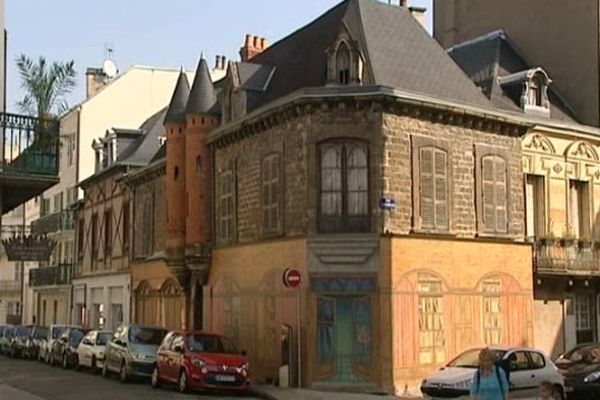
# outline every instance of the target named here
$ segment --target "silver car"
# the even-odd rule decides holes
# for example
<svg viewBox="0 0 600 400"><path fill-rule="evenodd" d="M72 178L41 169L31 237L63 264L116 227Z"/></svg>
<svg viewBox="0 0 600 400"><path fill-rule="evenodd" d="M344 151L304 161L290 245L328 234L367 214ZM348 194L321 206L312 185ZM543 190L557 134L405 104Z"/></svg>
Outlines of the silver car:
<svg viewBox="0 0 600 400"><path fill-rule="evenodd" d="M42 361L49 364L51 359L51 353L54 342L57 340L68 327L68 325L51 325L47 332L47 336L45 340L42 340L39 347L38 356L38 361Z"/></svg>
<svg viewBox="0 0 600 400"><path fill-rule="evenodd" d="M77 350L77 368L83 367L91 369L94 374L102 370L104 362L105 347L108 342L113 336L113 332L109 331L102 331L94 330L89 332L88 332L79 344Z"/></svg>
<svg viewBox="0 0 600 400"><path fill-rule="evenodd" d="M113 337L106 346L105 353L105 360L102 371L103 376L107 376L110 373L118 373L121 382L127 382L130 378L135 377L150 378L156 358L156 354L160 344L167 333L166 329L162 328L137 325L123 325L116 329Z"/></svg>
<svg viewBox="0 0 600 400"><path fill-rule="evenodd" d="M498 346L489 348L496 356L498 360L503 362L509 366L510 395L511 399L537 398L539 385L545 381L551 382L555 387L556 391L564 400L565 396L564 379L553 362L542 351L524 347L505 347ZM421 391L426 399L436 400L441 399L468 399L471 386L475 378L475 374L479 365L479 354L482 348L476 348L464 352L438 371L422 381Z"/></svg>

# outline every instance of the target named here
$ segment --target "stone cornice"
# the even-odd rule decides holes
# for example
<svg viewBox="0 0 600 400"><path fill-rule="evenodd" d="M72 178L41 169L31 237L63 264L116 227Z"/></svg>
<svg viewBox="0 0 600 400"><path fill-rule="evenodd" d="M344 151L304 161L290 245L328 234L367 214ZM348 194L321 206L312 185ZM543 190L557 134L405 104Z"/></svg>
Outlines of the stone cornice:
<svg viewBox="0 0 600 400"><path fill-rule="evenodd" d="M247 137L298 117L311 114L317 109L345 109L368 110L406 115L439 123L462 126L507 135L520 136L526 133L533 123L523 120L521 116L492 109L474 107L469 105L451 102L417 94L400 91L387 87L378 86L362 87L351 86L346 88L309 88L300 90L266 105L248 114L242 118L219 128L210 135L208 140L213 146L223 147Z"/></svg>

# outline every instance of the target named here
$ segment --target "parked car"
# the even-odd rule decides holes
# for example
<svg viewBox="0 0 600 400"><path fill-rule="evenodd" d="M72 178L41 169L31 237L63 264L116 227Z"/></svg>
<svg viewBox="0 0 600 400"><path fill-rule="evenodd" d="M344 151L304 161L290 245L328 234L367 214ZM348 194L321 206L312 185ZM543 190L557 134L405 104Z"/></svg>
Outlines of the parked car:
<svg viewBox="0 0 600 400"><path fill-rule="evenodd" d="M102 331L95 330L88 332L79 345L77 349L77 359L78 363L77 367L83 367L90 368L95 373L103 368L106 345L113 335L113 332L109 331Z"/></svg>
<svg viewBox="0 0 600 400"><path fill-rule="evenodd" d="M10 341L6 351L7 355L13 358L22 357L25 348L31 332L33 326L17 326L14 335Z"/></svg>
<svg viewBox="0 0 600 400"><path fill-rule="evenodd" d="M34 360L38 359L38 355L41 347L44 346L47 340L48 328L43 326L34 326L25 347L23 357L30 360Z"/></svg>
<svg viewBox="0 0 600 400"><path fill-rule="evenodd" d="M68 328L68 325L51 325L47 332L47 336L45 341L43 341L43 346L40 346L38 353L38 361L43 361L49 364L51 360L51 353L54 342L61 336L64 330Z"/></svg>
<svg viewBox="0 0 600 400"><path fill-rule="evenodd" d="M59 339L54 341L51 353L51 365L55 365L59 363L65 369L78 365L77 356L77 349L86 332L78 327L68 327L63 332Z"/></svg>
<svg viewBox="0 0 600 400"><path fill-rule="evenodd" d="M154 366L156 354L160 344L167 333L167 330L163 328L134 325L124 325L117 328L113 337L106 346L105 355L105 360L102 371L103 376L107 376L110 373L118 373L121 382L127 382L132 377L139 377L146 378L150 377Z"/></svg>
<svg viewBox="0 0 600 400"><path fill-rule="evenodd" d="M540 350L522 347L491 347L492 352L496 354L497 360L506 360L510 367L510 399L527 398L535 398L540 383L547 380L553 384L557 393L564 399L565 395L564 379L553 362ZM476 371L479 366L479 355L481 348L466 351L447 364L422 382L421 391L426 399L448 398L468 398L470 388L475 376Z"/></svg>
<svg viewBox="0 0 600 400"><path fill-rule="evenodd" d="M591 399L600 398L600 343L586 343L578 346L560 355L556 360L556 364L565 379L565 384L566 390L570 399Z"/></svg>
<svg viewBox="0 0 600 400"><path fill-rule="evenodd" d="M7 325L3 327L2 335L0 335L0 354L6 354L6 352L14 335L15 331L15 327L11 325Z"/></svg>
<svg viewBox="0 0 600 400"><path fill-rule="evenodd" d="M151 378L152 387L158 388L163 382L176 383L180 392L187 392L191 390L222 389L244 393L249 390L251 383L249 365L244 352L238 351L230 339L220 335L197 332L171 332L165 337L159 349Z"/></svg>

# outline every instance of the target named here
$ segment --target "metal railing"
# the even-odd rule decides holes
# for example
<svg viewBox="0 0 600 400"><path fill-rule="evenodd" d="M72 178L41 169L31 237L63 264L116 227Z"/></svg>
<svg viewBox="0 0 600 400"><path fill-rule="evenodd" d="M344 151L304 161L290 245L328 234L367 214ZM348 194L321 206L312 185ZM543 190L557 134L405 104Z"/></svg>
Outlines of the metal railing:
<svg viewBox="0 0 600 400"><path fill-rule="evenodd" d="M598 243L574 240L540 240L535 243L535 267L537 273L552 274L595 275L600 275L600 247Z"/></svg>
<svg viewBox="0 0 600 400"><path fill-rule="evenodd" d="M42 267L30 270L29 273L29 285L33 287L48 286L65 285L70 284L72 276L72 264L63 264L55 267Z"/></svg>
<svg viewBox="0 0 600 400"><path fill-rule="evenodd" d="M59 120L48 120L22 115L6 113L0 113L0 128L3 132L1 168L3 172L26 173L52 176L58 174L59 150Z"/></svg>
<svg viewBox="0 0 600 400"><path fill-rule="evenodd" d="M45 216L41 217L31 223L31 229L32 233L40 235L52 233L67 230L75 230L74 216L74 212L69 210L64 210Z"/></svg>

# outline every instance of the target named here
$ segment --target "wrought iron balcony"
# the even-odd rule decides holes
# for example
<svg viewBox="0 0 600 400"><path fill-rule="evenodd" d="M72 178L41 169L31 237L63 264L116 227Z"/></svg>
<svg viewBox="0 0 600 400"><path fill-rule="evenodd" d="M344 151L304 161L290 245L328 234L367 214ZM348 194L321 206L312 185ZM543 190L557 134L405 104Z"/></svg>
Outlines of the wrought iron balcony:
<svg viewBox="0 0 600 400"><path fill-rule="evenodd" d="M56 267L42 267L30 270L29 281L29 285L33 287L66 285L70 284L72 276L72 264L64 264Z"/></svg>
<svg viewBox="0 0 600 400"><path fill-rule="evenodd" d="M587 241L582 241L571 239L544 239L536 241L535 246L535 269L537 274L552 275L571 275L594 276L600 276L600 243L594 243Z"/></svg>
<svg viewBox="0 0 600 400"><path fill-rule="evenodd" d="M55 232L75 229L74 220L74 211L64 210L40 218L31 223L31 232L38 235L50 234Z"/></svg>
<svg viewBox="0 0 600 400"><path fill-rule="evenodd" d="M3 192L3 204L2 213L6 213L52 186L58 182L59 152L59 121L42 119L21 115L6 113L0 113L0 129L2 129L0 172L2 178Z"/></svg>

